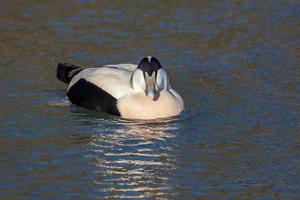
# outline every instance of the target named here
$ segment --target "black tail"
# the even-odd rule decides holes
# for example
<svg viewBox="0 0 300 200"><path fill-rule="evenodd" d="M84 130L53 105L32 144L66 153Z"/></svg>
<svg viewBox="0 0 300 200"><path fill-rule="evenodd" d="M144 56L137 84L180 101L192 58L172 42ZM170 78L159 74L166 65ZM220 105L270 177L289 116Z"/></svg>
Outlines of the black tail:
<svg viewBox="0 0 300 200"><path fill-rule="evenodd" d="M72 64L64 63L59 63L57 67L57 78L61 81L67 84L71 81L72 78L82 70L84 69L82 68Z"/></svg>

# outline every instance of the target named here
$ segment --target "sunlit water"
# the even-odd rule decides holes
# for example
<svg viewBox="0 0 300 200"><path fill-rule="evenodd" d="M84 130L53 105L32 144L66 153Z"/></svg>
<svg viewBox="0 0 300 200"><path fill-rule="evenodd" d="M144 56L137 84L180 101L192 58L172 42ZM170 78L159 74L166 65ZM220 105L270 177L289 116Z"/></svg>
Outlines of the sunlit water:
<svg viewBox="0 0 300 200"><path fill-rule="evenodd" d="M120 198L139 199L298 199L300 194L300 135L300 93L299 34L300 6L298 1L184 1L98 1L79 0L75 1L0 1L0 113L1 117L0 132L0 199L116 199ZM151 121L129 121L104 114L85 110L70 104L66 98L64 85L55 78L57 62L69 62L84 66L127 62L136 63L147 54L156 56L169 73L172 85L185 98L186 110L182 115L171 119Z"/></svg>

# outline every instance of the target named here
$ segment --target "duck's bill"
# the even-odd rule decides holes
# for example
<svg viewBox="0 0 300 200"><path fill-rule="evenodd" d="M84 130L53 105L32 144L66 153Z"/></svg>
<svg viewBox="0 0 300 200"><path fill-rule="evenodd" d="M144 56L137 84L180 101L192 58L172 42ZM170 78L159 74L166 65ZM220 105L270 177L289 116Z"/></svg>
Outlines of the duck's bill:
<svg viewBox="0 0 300 200"><path fill-rule="evenodd" d="M151 100L155 100L157 99L158 91L154 88L156 88L155 86L156 82L155 84L155 79L151 77L147 76L149 77L146 77L146 88L145 92L146 96L148 96Z"/></svg>
<svg viewBox="0 0 300 200"><path fill-rule="evenodd" d="M152 100L156 100L157 92L154 90L150 89L146 91L146 93L147 97L148 97Z"/></svg>

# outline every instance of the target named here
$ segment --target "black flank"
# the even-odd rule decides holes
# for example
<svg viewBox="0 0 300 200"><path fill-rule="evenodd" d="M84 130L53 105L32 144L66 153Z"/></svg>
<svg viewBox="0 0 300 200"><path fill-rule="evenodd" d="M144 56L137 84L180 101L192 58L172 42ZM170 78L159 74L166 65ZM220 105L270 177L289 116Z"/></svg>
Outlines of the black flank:
<svg viewBox="0 0 300 200"><path fill-rule="evenodd" d="M67 95L71 102L79 106L94 110L97 110L109 113L113 115L121 116L117 108L117 99L102 89L98 87L94 84L90 82L89 82L82 78L78 81L67 91Z"/></svg>

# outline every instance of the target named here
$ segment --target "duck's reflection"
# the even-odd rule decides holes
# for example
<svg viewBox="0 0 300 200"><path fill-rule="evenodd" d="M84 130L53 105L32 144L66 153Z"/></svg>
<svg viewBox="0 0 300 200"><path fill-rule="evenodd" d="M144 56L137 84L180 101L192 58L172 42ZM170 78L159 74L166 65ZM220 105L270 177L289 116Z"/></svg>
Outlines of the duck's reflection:
<svg viewBox="0 0 300 200"><path fill-rule="evenodd" d="M90 144L96 157L97 175L94 182L97 186L99 192L103 193L108 198L132 198L155 197L166 197L172 189L169 183L170 174L175 168L175 153L173 140L176 136L177 125L175 121L157 121L149 123L122 121L118 120L118 128L114 127L107 130L103 134L103 128L99 128L99 134L95 134L93 140Z"/></svg>

